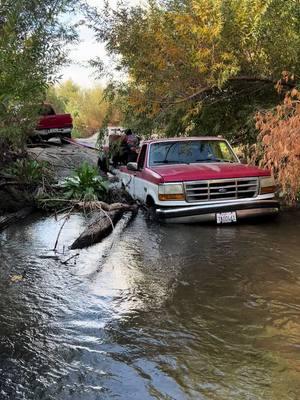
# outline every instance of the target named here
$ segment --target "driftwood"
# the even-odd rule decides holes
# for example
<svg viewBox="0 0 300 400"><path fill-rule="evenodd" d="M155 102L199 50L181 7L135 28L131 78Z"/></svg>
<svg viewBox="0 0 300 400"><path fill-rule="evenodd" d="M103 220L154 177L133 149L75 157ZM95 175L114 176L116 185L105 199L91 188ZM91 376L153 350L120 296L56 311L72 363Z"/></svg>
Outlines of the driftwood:
<svg viewBox="0 0 300 400"><path fill-rule="evenodd" d="M136 206L122 203L115 203L109 204L105 202L101 201L84 201L72 200L56 198L52 199L51 198L47 199L41 199L40 202L46 205L50 203L54 204L56 203L63 204L67 207L73 208L78 210L87 211L94 211L101 210L109 212L110 211L122 210L123 212L132 210L136 208Z"/></svg>
<svg viewBox="0 0 300 400"><path fill-rule="evenodd" d="M32 213L33 209L31 208L24 208L19 211L14 213L10 213L3 216L0 216L0 231L6 228L11 224L19 221L25 218Z"/></svg>
<svg viewBox="0 0 300 400"><path fill-rule="evenodd" d="M122 213L126 212L127 211L131 211L136 210L136 205L132 205L121 203L117 203L109 204L102 201L92 201L90 202L76 202L75 201L74 206L79 209L102 210L106 212L118 211L122 211Z"/></svg>
<svg viewBox="0 0 300 400"><path fill-rule="evenodd" d="M113 230L115 225L122 217L124 213L129 211L133 212L137 209L135 207L131 207L127 205L121 205L123 206L115 204L116 205L111 205L112 210L108 211L100 211L100 215L96 219L96 220L89 225L84 231L75 241L70 247L73 251L73 249L80 249L88 247L96 243L98 243L110 234Z"/></svg>

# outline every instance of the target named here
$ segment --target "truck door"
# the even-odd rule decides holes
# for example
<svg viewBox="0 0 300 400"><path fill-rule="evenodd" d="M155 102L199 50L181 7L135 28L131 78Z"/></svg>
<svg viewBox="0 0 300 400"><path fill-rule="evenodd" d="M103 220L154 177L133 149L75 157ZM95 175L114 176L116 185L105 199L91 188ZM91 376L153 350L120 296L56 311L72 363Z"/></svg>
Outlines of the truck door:
<svg viewBox="0 0 300 400"><path fill-rule="evenodd" d="M147 182L144 178L144 171L146 164L146 162L147 144L143 145L138 158L137 164L138 170L135 174L134 179L134 197L139 200L143 202L145 202L147 193Z"/></svg>

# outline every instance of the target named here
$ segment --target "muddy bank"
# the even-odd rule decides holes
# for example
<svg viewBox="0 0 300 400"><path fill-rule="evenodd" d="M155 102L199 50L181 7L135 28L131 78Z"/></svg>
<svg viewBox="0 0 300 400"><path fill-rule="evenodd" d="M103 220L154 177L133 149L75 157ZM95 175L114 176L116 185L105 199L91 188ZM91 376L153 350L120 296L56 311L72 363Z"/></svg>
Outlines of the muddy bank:
<svg viewBox="0 0 300 400"><path fill-rule="evenodd" d="M10 213L18 211L23 208L32 205L34 198L32 191L28 188L23 185L18 185L12 182L8 182L2 179L0 182L0 216L6 213Z"/></svg>
<svg viewBox="0 0 300 400"><path fill-rule="evenodd" d="M26 208L23 208L19 211L14 212L10 213L5 213L4 215L0 216L0 231L3 230L13 223L18 222L21 220L26 218L33 212L33 208L28 207L24 207Z"/></svg>

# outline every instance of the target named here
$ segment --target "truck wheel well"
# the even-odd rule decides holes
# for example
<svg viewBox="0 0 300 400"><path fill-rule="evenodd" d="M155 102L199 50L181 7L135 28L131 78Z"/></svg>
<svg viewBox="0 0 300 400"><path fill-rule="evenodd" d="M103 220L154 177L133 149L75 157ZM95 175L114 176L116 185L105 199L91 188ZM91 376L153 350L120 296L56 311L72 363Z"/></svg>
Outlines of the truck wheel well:
<svg viewBox="0 0 300 400"><path fill-rule="evenodd" d="M151 197L153 196L148 195L146 199L146 203L147 207L151 207L155 206L155 203L153 198Z"/></svg>

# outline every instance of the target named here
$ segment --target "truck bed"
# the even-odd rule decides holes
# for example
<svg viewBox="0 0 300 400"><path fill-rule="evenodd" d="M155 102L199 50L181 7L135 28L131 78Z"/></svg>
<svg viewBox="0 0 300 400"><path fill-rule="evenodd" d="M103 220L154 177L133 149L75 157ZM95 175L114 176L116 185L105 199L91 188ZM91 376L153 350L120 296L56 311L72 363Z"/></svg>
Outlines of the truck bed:
<svg viewBox="0 0 300 400"><path fill-rule="evenodd" d="M68 128L72 128L72 118L70 114L55 114L57 115L53 115L45 116L41 117L37 125L36 130L55 129Z"/></svg>

